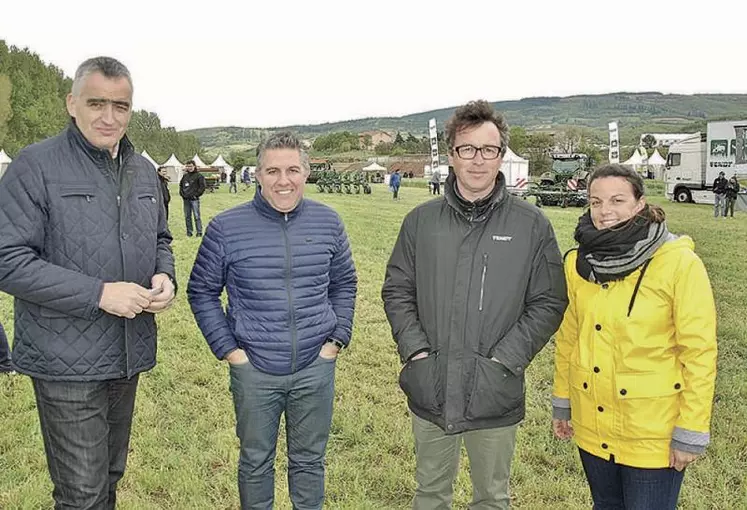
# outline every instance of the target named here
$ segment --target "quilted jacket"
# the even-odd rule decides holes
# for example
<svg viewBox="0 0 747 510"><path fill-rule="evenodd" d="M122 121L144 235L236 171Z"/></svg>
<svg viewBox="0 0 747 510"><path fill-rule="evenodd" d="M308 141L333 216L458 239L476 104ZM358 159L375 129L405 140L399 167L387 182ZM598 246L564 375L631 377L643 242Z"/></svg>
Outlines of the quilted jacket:
<svg viewBox="0 0 747 510"><path fill-rule="evenodd" d="M262 196L258 186L254 200L220 214L209 224L197 255L187 290L188 298L197 323L216 357L222 359L230 352L238 348L244 349L255 367L266 373L281 375L297 372L313 362L327 338L334 338L346 344L350 342L357 285L357 278L346 233L342 221L336 212L325 205L305 199L291 212L286 214L276 211ZM228 308L224 311L220 298L225 287L228 297Z"/></svg>
<svg viewBox="0 0 747 510"><path fill-rule="evenodd" d="M105 282L128 281L150 288L152 275L159 273L175 274L168 227L157 175L150 163L137 153L126 137L119 142L119 168L108 152L93 147L72 122L62 134L23 149L0 180L0 290L15 297L15 334L13 361L15 370L41 379L83 381L131 377L156 365L156 324L153 314L143 313L131 320L110 315L97 308Z"/></svg>

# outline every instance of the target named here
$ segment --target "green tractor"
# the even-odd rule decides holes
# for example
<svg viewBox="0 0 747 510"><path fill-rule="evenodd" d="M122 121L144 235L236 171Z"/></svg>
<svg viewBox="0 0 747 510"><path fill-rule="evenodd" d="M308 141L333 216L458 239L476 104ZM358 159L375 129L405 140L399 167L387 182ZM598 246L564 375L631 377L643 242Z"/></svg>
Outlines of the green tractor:
<svg viewBox="0 0 747 510"><path fill-rule="evenodd" d="M552 170L544 173L540 177L539 182L531 183L526 196L534 196L538 207L547 206L559 206L563 208L570 206L577 207L585 207L588 203L588 198L586 190L586 185L589 173L590 163L586 154L552 154L553 162Z"/></svg>

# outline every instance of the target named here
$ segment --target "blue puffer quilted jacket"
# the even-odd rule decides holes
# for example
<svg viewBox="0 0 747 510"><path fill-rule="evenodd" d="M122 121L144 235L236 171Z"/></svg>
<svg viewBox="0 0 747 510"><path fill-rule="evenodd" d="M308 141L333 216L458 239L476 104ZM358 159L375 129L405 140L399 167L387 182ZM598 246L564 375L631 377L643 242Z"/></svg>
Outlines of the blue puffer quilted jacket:
<svg viewBox="0 0 747 510"><path fill-rule="evenodd" d="M17 371L40 379L79 381L105 380L130 377L153 367L156 362L156 323L153 314L143 312L131 320L104 313L98 306L105 282L129 281L150 289L152 276L158 273L175 274L171 243L158 177L150 163L136 152L125 136L119 143L119 172L108 152L92 147L72 121L62 134L23 149L0 180L0 290L15 296L15 317L13 363Z"/></svg>
<svg viewBox="0 0 747 510"><path fill-rule="evenodd" d="M302 369L314 361L325 341L331 337L348 345L351 337L357 283L357 279L347 236L341 219L334 210L322 204L304 198L291 213L280 213L271 207L258 190L252 201L222 213L212 220L207 229L195 261L187 291L188 298L197 323L216 357L222 359L237 347L244 349L254 366L264 372L276 375L290 374ZM228 308L224 311L219 297L225 287L228 295Z"/></svg>

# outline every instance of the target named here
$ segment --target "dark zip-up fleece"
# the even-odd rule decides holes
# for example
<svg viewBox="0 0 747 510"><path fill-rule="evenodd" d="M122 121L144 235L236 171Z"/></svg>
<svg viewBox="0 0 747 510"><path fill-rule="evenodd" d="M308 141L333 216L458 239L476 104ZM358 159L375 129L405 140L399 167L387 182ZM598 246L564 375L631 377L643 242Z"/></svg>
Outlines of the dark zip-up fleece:
<svg viewBox="0 0 747 510"><path fill-rule="evenodd" d="M567 294L560 252L551 225L538 208L507 193L503 174L499 174L490 203L475 206L459 198L453 173L448 177L444 196L417 207L406 216L388 264L382 294L386 313L404 366L400 375L400 383L413 413L443 428L447 434L516 424L524 418L524 370L560 325L567 303ZM430 356L409 362L413 354L428 349Z"/></svg>

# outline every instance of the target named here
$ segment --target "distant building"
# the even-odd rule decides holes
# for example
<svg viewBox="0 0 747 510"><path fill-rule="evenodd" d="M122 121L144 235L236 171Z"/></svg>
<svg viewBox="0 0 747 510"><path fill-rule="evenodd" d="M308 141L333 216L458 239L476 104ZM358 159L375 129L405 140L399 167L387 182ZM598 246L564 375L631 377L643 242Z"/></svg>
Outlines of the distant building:
<svg viewBox="0 0 747 510"><path fill-rule="evenodd" d="M643 145L643 139L647 136L651 135L656 139L656 143L653 147L668 147L675 143L691 137L693 136L693 133L685 133L663 134L649 133L645 133L640 136L640 144Z"/></svg>
<svg viewBox="0 0 747 510"><path fill-rule="evenodd" d="M380 143L391 143L395 141L395 136L385 131L379 130L368 131L359 133L359 142L362 147L367 136L371 136L371 148L373 148Z"/></svg>

